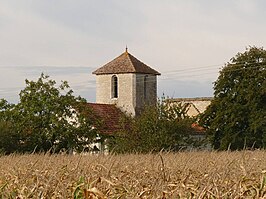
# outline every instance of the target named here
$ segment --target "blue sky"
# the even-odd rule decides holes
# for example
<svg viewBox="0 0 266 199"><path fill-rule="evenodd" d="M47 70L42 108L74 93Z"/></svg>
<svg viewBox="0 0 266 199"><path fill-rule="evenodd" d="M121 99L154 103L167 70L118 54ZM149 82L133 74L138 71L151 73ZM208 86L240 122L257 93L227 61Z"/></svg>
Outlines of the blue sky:
<svg viewBox="0 0 266 199"><path fill-rule="evenodd" d="M265 10L266 0L192 0L188 1L174 0L163 1L155 0L111 0L105 1L98 0L0 0L0 97L12 102L17 102L19 91L25 86L24 79L36 80L43 71L57 81L68 80L76 95L84 96L88 101L95 101L95 78L90 72L123 53L127 44L130 53L148 65L163 73L158 79L158 94L173 97L184 97L213 96L212 84L217 78L219 69L238 52L243 52L248 45L266 46L266 14Z"/></svg>

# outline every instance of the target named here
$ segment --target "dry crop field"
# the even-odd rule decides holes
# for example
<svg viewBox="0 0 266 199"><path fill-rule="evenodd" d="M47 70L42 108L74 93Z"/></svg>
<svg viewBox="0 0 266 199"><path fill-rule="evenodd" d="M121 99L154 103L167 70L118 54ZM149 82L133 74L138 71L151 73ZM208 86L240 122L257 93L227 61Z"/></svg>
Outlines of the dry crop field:
<svg viewBox="0 0 266 199"><path fill-rule="evenodd" d="M225 152L188 152L151 154L143 155L139 154L117 155L58 155L38 154L0 156L0 198L101 198L210 198L266 198L266 151L259 150L257 151Z"/></svg>

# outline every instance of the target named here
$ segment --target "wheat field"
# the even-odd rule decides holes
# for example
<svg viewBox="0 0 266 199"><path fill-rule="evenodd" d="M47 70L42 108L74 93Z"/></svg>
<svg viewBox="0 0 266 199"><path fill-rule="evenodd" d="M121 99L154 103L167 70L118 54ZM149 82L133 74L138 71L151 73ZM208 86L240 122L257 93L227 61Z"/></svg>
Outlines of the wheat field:
<svg viewBox="0 0 266 199"><path fill-rule="evenodd" d="M68 155L32 154L22 155L14 154L0 157L0 198L15 198L19 199L28 198L87 198L91 199L98 198L207 198L266 198L266 151L260 150L255 151L221 152L189 152L145 154L111 155Z"/></svg>

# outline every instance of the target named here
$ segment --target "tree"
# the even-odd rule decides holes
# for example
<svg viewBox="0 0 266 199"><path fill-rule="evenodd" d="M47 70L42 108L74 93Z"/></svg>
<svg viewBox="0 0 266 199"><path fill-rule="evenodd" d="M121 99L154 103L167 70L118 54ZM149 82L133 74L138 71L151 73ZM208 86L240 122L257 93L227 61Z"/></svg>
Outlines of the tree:
<svg viewBox="0 0 266 199"><path fill-rule="evenodd" d="M8 104L5 100L1 100L0 107L0 120L2 124L2 127L8 131L10 136L5 132L6 138L13 136L16 138L16 151L26 152L27 151L46 151L51 150L55 152L62 150L70 151L69 150L81 151L88 147L89 143L93 142L96 137L97 133L93 126L91 118L93 117L92 113L87 104L85 99L73 96L73 92L66 81L62 82L63 83L56 88L56 82L43 74L41 76L36 82L27 80L25 89L20 92L20 102L15 105ZM9 152L6 147L1 144L0 146ZM8 139L4 141L10 143ZM0 133L3 134L4 130Z"/></svg>
<svg viewBox="0 0 266 199"><path fill-rule="evenodd" d="M220 74L217 80L214 84L214 98L211 104L206 111L201 117L200 122L207 130L208 136L215 149L226 149L230 147L232 149L242 149L246 147L261 148L266 148L266 52L263 48L253 47L248 47L244 53L239 53L228 62L220 72Z"/></svg>
<svg viewBox="0 0 266 199"><path fill-rule="evenodd" d="M170 104L167 100L163 100L158 102L157 106L146 106L140 116L134 117L133 118L129 116L122 119L121 124L121 130L113 135L113 138L109 140L108 144L111 151L119 153L135 152L146 153L151 151L156 152L163 150L171 150L176 151L186 147L193 145L193 139L191 138L191 134L194 130L191 126L193 120L186 115L184 107L179 104Z"/></svg>
<svg viewBox="0 0 266 199"><path fill-rule="evenodd" d="M1 135L0 144L0 153L6 153L8 154L17 150L18 144L18 137L14 130L12 129L12 125L8 122L6 122L0 121L0 137Z"/></svg>
<svg viewBox="0 0 266 199"><path fill-rule="evenodd" d="M15 152L18 147L19 136L17 135L15 130L14 129L12 124L9 120L11 113L11 111L14 106L13 104L9 104L6 100L2 99L0 99L0 138L1 136L0 143L0 152L7 153Z"/></svg>

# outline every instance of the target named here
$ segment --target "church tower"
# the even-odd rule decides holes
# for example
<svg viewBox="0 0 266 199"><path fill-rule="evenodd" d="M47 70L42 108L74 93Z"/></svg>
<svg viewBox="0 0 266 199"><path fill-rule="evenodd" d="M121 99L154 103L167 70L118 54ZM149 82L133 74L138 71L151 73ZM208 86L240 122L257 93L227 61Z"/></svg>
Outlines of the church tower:
<svg viewBox="0 0 266 199"><path fill-rule="evenodd" d="M157 98L157 75L161 74L140 61L128 52L126 47L126 51L116 58L93 72L96 76L96 103L103 104L116 104L119 108L125 112L134 116L139 114L145 105L149 105L156 104Z"/></svg>

